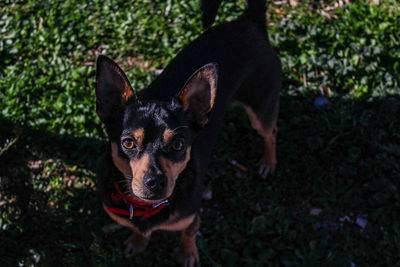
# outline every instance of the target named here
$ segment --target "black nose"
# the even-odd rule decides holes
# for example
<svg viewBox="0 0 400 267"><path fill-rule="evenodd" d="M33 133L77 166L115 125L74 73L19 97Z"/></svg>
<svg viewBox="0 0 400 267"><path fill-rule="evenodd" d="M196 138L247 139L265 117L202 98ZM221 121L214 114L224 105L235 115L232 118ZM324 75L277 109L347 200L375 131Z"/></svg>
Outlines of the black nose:
<svg viewBox="0 0 400 267"><path fill-rule="evenodd" d="M166 177L161 175L146 174L143 180L145 187L154 193L158 193L162 192L165 188L167 183Z"/></svg>

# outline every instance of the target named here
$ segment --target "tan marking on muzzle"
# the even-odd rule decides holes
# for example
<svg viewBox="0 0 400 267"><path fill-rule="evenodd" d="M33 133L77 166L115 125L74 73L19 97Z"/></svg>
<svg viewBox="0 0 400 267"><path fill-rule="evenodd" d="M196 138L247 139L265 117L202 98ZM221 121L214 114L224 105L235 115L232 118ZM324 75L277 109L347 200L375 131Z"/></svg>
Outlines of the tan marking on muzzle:
<svg viewBox="0 0 400 267"><path fill-rule="evenodd" d="M188 147L186 151L186 157L184 161L180 162L174 162L164 157L160 157L160 160L161 166L164 172L168 179L168 184L167 193L168 197L172 192L174 188L176 180L181 172L185 169L187 164L190 159L191 151L191 147Z"/></svg>
<svg viewBox="0 0 400 267"><path fill-rule="evenodd" d="M114 164L117 168L125 177L127 181L131 183L132 190L135 196L141 196L143 193L142 189L143 185L143 179L145 175L149 170L150 164L150 157L147 153L143 154L141 158L129 161L122 158L118 155L118 147L116 143L111 143L112 157Z"/></svg>
<svg viewBox="0 0 400 267"><path fill-rule="evenodd" d="M133 192L135 195L140 196L143 194L142 187L143 189L143 179L145 175L149 172L150 164L150 157L148 153L144 153L139 159L131 160L129 163L132 173L132 179L131 184Z"/></svg>

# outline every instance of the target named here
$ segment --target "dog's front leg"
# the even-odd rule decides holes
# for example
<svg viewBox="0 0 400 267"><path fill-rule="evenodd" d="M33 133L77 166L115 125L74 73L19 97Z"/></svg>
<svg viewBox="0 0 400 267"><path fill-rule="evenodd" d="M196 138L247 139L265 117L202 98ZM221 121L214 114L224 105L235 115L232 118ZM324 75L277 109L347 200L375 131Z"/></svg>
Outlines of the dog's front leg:
<svg viewBox="0 0 400 267"><path fill-rule="evenodd" d="M139 232L133 231L133 233L125 242L125 252L128 253L134 253L143 252L146 248L148 244L150 237L151 234L143 234Z"/></svg>
<svg viewBox="0 0 400 267"><path fill-rule="evenodd" d="M186 267L200 266L200 263L198 251L196 244L196 235L200 226L200 220L199 215L196 215L193 221L189 226L189 227L182 231L180 247L180 254L182 265Z"/></svg>
<svg viewBox="0 0 400 267"><path fill-rule="evenodd" d="M139 231L127 218L124 218L110 212L105 204L103 202L103 205L104 209L111 218L119 224L126 227L130 228L133 232L133 234L124 242L125 248L125 252L130 253L135 253L144 251L147 246L148 243L151 235L151 231L147 233L144 234Z"/></svg>

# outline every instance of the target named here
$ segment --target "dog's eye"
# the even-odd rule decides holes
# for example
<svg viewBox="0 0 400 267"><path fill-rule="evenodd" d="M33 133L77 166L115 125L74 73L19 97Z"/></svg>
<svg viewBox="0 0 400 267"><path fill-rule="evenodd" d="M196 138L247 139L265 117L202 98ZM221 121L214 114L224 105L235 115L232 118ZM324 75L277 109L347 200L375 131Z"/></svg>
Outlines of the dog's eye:
<svg viewBox="0 0 400 267"><path fill-rule="evenodd" d="M173 140L173 141L171 145L171 148L175 151L180 151L184 149L184 141L181 139L177 139Z"/></svg>
<svg viewBox="0 0 400 267"><path fill-rule="evenodd" d="M122 145L127 149L133 149L135 147L135 143L133 139L130 138L126 138L122 140Z"/></svg>

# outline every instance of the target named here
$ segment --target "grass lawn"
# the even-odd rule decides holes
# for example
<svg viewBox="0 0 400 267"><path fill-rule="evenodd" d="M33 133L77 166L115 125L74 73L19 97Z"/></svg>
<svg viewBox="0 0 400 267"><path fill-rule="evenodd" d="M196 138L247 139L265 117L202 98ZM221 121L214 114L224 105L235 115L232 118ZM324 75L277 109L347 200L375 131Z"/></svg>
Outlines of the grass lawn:
<svg viewBox="0 0 400 267"><path fill-rule="evenodd" d="M244 110L235 106L229 109L204 182L212 191L212 200L203 200L202 223L197 242L203 266L400 266L400 12L400 3L388 0L377 6L367 1L357 1L341 6L338 1L307 1L294 7L280 0L270 4L268 14L270 39L282 59L285 77L281 95L278 142L278 164L274 175L265 180L257 179L256 164L262 153L262 141L251 127ZM107 1L92 0L38 1L28 0L23 2L7 1L2 5L0 19L0 266L175 266L175 249L179 242L179 233L158 232L153 235L147 250L143 254L129 255L123 253L123 242L130 234L128 229L116 227L105 213L96 194L96 165L106 141L105 133L95 112L94 79L96 54L106 54L121 64L136 90L142 90L163 69L179 50L202 32L198 1L168 0ZM242 1L225 1L219 11L217 22L229 21L239 16L244 8ZM247 173L239 173L229 162L233 158L248 168ZM313 103L318 96L329 100L327 105L319 106Z"/></svg>

